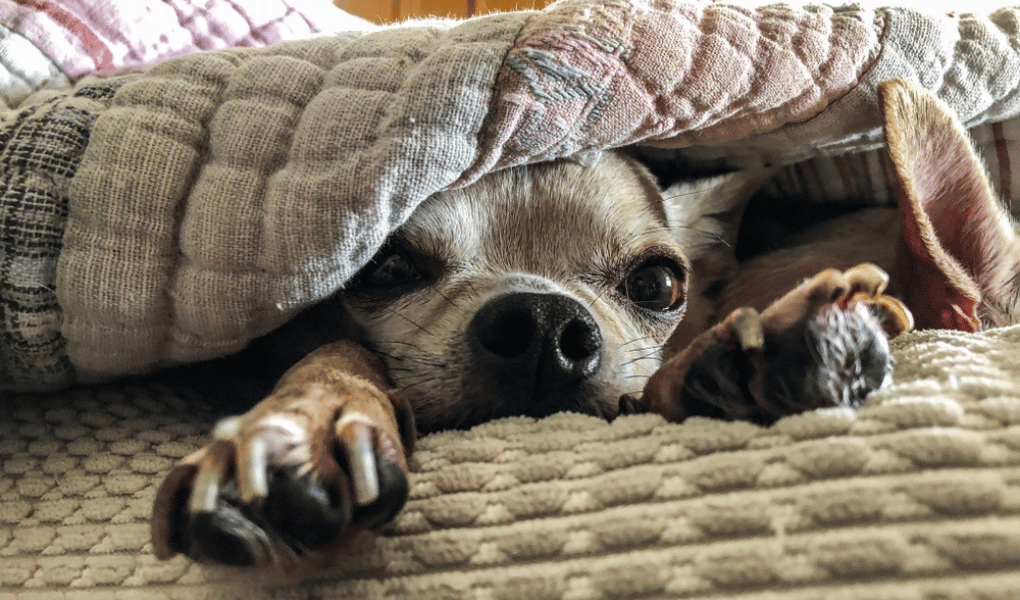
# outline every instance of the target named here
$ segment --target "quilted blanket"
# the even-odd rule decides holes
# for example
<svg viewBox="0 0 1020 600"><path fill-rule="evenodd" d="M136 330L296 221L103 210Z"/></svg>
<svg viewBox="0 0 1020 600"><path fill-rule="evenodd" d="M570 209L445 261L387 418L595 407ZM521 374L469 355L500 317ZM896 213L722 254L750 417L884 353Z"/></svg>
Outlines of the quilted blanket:
<svg viewBox="0 0 1020 600"><path fill-rule="evenodd" d="M1012 120L1020 109L1017 10L1006 8L987 15L931 15L908 9L773 5L755 9L693 0L564 0L540 12L504 13L461 22L435 21L287 42L260 48L210 51L159 62L141 74L85 79L63 94L36 95L3 115L0 200L4 214L0 294L5 306L0 333L0 386L8 390L52 388L228 354L338 290L424 198L447 187L466 184L489 170L593 149L639 143L675 149L686 163L783 164L873 148L881 141L873 94L877 82L894 77L918 79L945 99L970 126L990 126L1000 133L991 145L1007 177L1015 139ZM865 177L876 188L885 188L881 177Z"/></svg>
<svg viewBox="0 0 1020 600"><path fill-rule="evenodd" d="M1020 149L1020 9L1006 8L984 14L929 14L906 8L820 5L743 7L689 0L563 0L543 11L377 27L313 15L312 3L208 3L190 20L186 1L130 0L103 3L127 12L149 2L166 18L117 20L89 12L87 3L0 0L0 57L9 73L0 133L0 600L363 598L678 598L1012 599L1020 594L1020 326L977 334L920 331L894 341L895 379L858 411L819 411L784 419L771 428L696 419L674 426L654 416L624 417L611 424L578 415L506 420L422 439L412 463L411 501L385 532L360 538L331 570L285 588L177 559L159 563L152 554L147 522L156 487L176 460L202 445L219 414L194 381L148 376L88 386L74 385L228 353L339 288L424 197L495 169L591 149L636 144L655 157L697 167L787 165L765 190L777 198L889 202L874 91L878 81L911 77L938 93L966 121L1003 197L1020 213L1020 188L1013 180ZM143 37L142 23L182 23L191 37ZM247 23L234 29L217 25L209 7L230 8ZM95 67L122 69L157 60L141 69L80 78ZM210 32L210 52L186 54L204 38ZM241 7L268 7L263 20Z"/></svg>

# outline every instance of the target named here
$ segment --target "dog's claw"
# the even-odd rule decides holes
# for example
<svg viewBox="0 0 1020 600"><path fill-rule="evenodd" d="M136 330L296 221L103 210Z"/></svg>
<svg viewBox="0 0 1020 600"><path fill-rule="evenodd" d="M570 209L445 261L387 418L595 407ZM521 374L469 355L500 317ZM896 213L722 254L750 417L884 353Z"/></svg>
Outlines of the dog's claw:
<svg viewBox="0 0 1020 600"><path fill-rule="evenodd" d="M856 297L859 293L863 293L869 296L880 296L887 288L889 281L889 276L885 271L873 264L869 263L863 263L850 269L843 274L849 283L850 290L846 297Z"/></svg>
<svg viewBox="0 0 1020 600"><path fill-rule="evenodd" d="M765 334L762 328L761 316L756 309L749 307L738 309L737 314L727 321L739 344L742 351L747 352L751 350L761 350L765 343Z"/></svg>
<svg viewBox="0 0 1020 600"><path fill-rule="evenodd" d="M879 309L883 330L891 338L910 331L914 328L914 319L908 308L897 299L883 295L888 286L889 280L888 274L874 264L864 263L846 271L844 275L850 284L850 291L837 304L845 310L851 309L859 303Z"/></svg>
<svg viewBox="0 0 1020 600"><path fill-rule="evenodd" d="M340 442L347 448L347 456L348 466L355 493L355 501L358 506L367 506L376 500L379 496L379 482L373 440L372 427L356 415L344 416L338 425Z"/></svg>
<svg viewBox="0 0 1020 600"><path fill-rule="evenodd" d="M228 444L220 442L214 442L208 449L205 460L200 463L193 485L189 499L188 509L193 513L210 513L216 510L223 475L228 469L233 456L233 451Z"/></svg>
<svg viewBox="0 0 1020 600"><path fill-rule="evenodd" d="M636 393L626 393L620 396L618 404L617 416L633 414L642 414L648 412L648 408L643 404L640 391Z"/></svg>
<svg viewBox="0 0 1020 600"><path fill-rule="evenodd" d="M889 337L893 338L913 330L915 325L913 315L905 305L897 299L887 296L880 296L864 300L866 304L880 310L883 314L881 319L884 331Z"/></svg>

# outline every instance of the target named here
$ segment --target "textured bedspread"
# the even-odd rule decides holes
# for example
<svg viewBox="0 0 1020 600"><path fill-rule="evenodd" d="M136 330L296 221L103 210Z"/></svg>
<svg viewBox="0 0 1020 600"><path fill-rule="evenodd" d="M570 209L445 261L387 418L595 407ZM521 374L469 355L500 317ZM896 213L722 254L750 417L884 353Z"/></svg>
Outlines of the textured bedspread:
<svg viewBox="0 0 1020 600"><path fill-rule="evenodd" d="M266 586L249 577L197 565L180 556L161 564L152 555L147 523L156 487L176 460L204 444L214 416L200 397L154 384L111 385L43 396L21 395L0 406L0 600L108 600L117 598L251 600L390 598L425 600L444 598L558 600L637 598L1013 600L1020 595L1020 327L975 335L940 332L913 334L896 342L896 383L873 396L861 411L821 411L784 419L772 428L695 419L676 426L653 416L624 417L611 424L580 415L494 421L465 433L432 435L421 440L412 463L411 498L403 513L380 536L366 535L340 559L340 566L296 586Z"/></svg>

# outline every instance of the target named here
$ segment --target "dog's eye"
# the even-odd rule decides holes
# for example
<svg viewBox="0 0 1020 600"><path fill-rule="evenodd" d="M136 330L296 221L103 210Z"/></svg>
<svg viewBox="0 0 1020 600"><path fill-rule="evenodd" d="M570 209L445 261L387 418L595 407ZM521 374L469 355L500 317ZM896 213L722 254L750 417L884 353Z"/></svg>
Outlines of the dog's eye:
<svg viewBox="0 0 1020 600"><path fill-rule="evenodd" d="M678 272L678 268L661 262L646 262L633 271L626 279L622 290L628 299L638 306L651 310L662 311L669 310L677 307L683 301L683 285Z"/></svg>
<svg viewBox="0 0 1020 600"><path fill-rule="evenodd" d="M409 257L402 252L395 251L376 258L359 283L370 287L383 288L398 286L416 282L423 279L423 274Z"/></svg>

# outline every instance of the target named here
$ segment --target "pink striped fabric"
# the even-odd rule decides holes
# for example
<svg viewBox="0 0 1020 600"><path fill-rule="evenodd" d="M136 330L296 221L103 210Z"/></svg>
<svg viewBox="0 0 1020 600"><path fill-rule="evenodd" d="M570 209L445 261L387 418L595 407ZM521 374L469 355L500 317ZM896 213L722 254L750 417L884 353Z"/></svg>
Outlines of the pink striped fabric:
<svg viewBox="0 0 1020 600"><path fill-rule="evenodd" d="M884 149L874 151L818 158L792 165L781 170L765 189L766 193L775 198L809 198L813 201L832 202L854 201L859 202L864 199L878 206L894 202L891 190L892 165ZM1020 119L1008 119L1003 121L975 126L969 130L979 155L983 159L993 186L1014 216L1020 217L1020 185L1013 176L1020 168Z"/></svg>
<svg viewBox="0 0 1020 600"><path fill-rule="evenodd" d="M318 32L350 29L350 18L326 0L260 0L256 2L241 2L237 0L136 0L128 3L98 0L0 0L0 22L38 47L73 80L97 70L125 68L198 51L234 47L258 47L285 40L302 38Z"/></svg>

